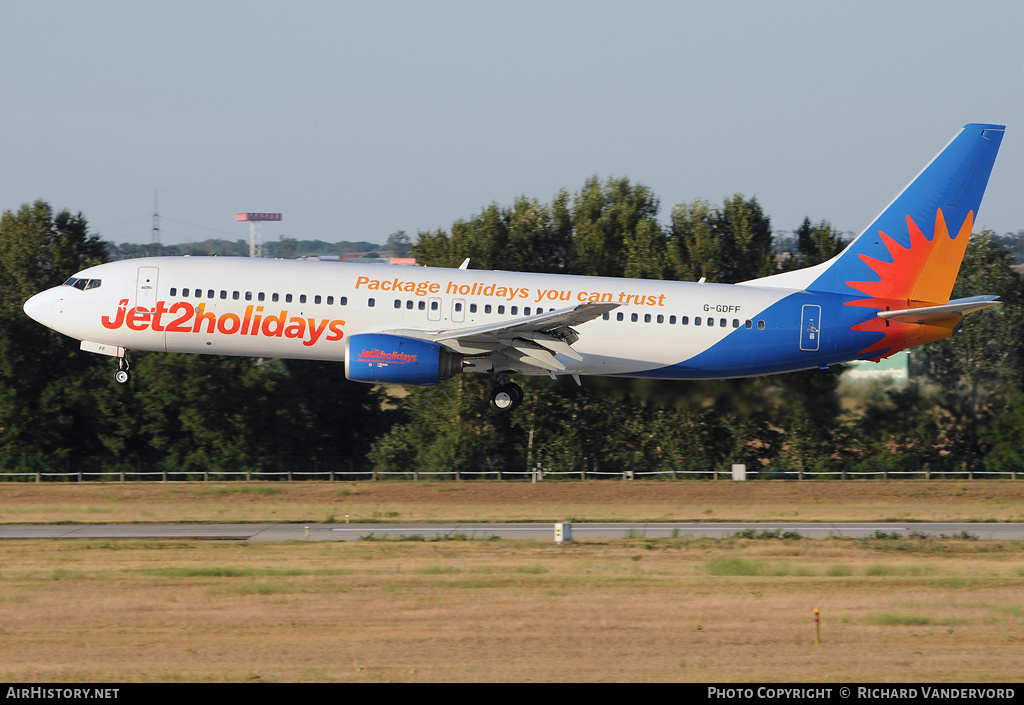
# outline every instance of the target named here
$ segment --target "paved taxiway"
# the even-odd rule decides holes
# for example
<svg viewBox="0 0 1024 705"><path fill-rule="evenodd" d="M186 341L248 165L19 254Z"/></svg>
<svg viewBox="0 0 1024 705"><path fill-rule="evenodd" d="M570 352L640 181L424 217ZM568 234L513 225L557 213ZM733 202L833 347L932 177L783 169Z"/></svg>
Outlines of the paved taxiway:
<svg viewBox="0 0 1024 705"><path fill-rule="evenodd" d="M554 540L554 523L475 523L269 524L144 524L120 525L0 525L0 539L188 539L258 541L348 541L352 540L418 538L429 540L450 538L487 540L492 538ZM913 533L952 537L965 533L980 540L1024 540L1024 523L909 523L899 522L803 523L799 522L657 523L575 523L571 525L572 537L576 539L667 538L705 537L726 538L746 530L796 532L808 540L835 537L857 538L874 535L878 532L907 536Z"/></svg>

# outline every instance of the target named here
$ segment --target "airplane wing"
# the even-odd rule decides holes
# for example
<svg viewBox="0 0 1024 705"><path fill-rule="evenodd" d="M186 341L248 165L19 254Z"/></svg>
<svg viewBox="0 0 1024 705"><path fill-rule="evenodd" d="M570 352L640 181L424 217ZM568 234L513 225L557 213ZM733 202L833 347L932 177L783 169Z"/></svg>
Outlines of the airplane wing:
<svg viewBox="0 0 1024 705"><path fill-rule="evenodd" d="M618 303L587 302L575 307L542 313L508 321L466 328L457 328L439 332L433 339L463 354L498 353L520 364L539 368L553 372L567 369L556 357L557 353L576 360L584 359L571 347L580 337L572 327L597 318L618 307Z"/></svg>
<svg viewBox="0 0 1024 705"><path fill-rule="evenodd" d="M996 296L986 295L953 300L946 304L926 307L893 311L880 311L877 316L884 319L910 323L920 324L959 318L967 314L1000 304Z"/></svg>
<svg viewBox="0 0 1024 705"><path fill-rule="evenodd" d="M469 356L504 356L517 367L528 366L552 372L564 371L567 367L554 356L558 354L580 361L584 358L571 347L580 337L572 327L597 318L621 305L617 303L586 302L577 306L490 324L461 328L452 328L435 332L403 329L388 332L440 343L458 353Z"/></svg>

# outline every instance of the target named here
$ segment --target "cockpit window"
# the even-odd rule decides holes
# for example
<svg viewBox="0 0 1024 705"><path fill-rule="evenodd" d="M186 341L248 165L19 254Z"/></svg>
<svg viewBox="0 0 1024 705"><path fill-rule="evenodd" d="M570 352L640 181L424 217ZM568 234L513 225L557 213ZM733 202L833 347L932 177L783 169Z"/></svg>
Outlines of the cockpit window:
<svg viewBox="0 0 1024 705"><path fill-rule="evenodd" d="M66 286L71 286L80 290L86 290L100 288L102 280L98 279L89 279L72 277L65 281L63 285Z"/></svg>

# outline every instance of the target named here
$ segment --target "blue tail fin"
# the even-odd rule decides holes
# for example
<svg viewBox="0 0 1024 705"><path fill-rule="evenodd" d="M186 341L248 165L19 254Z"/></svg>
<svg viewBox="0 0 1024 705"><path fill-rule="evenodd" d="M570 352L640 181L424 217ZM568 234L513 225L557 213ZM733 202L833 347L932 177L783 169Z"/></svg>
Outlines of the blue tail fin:
<svg viewBox="0 0 1024 705"><path fill-rule="evenodd" d="M1004 133L1004 125L967 124L953 139L843 252L828 262L806 269L753 281L747 284L846 294L888 300L912 302L947 303Z"/></svg>

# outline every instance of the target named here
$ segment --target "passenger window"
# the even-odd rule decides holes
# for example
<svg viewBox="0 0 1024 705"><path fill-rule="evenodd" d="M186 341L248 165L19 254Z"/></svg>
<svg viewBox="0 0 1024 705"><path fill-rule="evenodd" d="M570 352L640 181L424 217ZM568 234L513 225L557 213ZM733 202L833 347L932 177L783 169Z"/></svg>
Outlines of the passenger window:
<svg viewBox="0 0 1024 705"><path fill-rule="evenodd" d="M327 296L326 301L327 305L333 305L334 303L334 297L332 296Z"/></svg>
<svg viewBox="0 0 1024 705"><path fill-rule="evenodd" d="M637 313L632 313L631 316L631 322L638 322L639 318Z"/></svg>
<svg viewBox="0 0 1024 705"><path fill-rule="evenodd" d="M207 290L207 298L210 299L214 299L215 297L215 291L211 289L212 290Z"/></svg>
<svg viewBox="0 0 1024 705"><path fill-rule="evenodd" d="M263 292L259 292L257 297L260 302L266 301L265 300L265 293Z"/></svg>
<svg viewBox="0 0 1024 705"><path fill-rule="evenodd" d="M699 317L695 317L694 320L694 325L696 326L700 326L702 321L703 320Z"/></svg>
<svg viewBox="0 0 1024 705"><path fill-rule="evenodd" d="M476 313L477 311L477 304L473 303L475 304L470 304L470 312L472 313ZM410 303L410 308L411 306L411 301Z"/></svg>
<svg viewBox="0 0 1024 705"><path fill-rule="evenodd" d="M503 305L499 305L497 311L498 314L504 314L505 312L505 306Z"/></svg>
<svg viewBox="0 0 1024 705"><path fill-rule="evenodd" d="M406 302L406 308L410 310L414 308L414 303L411 299Z"/></svg>
<svg viewBox="0 0 1024 705"><path fill-rule="evenodd" d="M714 320L712 317L708 317L707 320L707 324L710 328L710 326L714 326Z"/></svg>
<svg viewBox="0 0 1024 705"><path fill-rule="evenodd" d="M676 316L672 314L669 318L669 324L673 326L676 322Z"/></svg>
<svg viewBox="0 0 1024 705"><path fill-rule="evenodd" d="M176 287L171 287L169 293L170 297L176 297L177 291Z"/></svg>
<svg viewBox="0 0 1024 705"><path fill-rule="evenodd" d="M272 302L279 302L279 294L277 293L273 293L272 296Z"/></svg>
<svg viewBox="0 0 1024 705"><path fill-rule="evenodd" d="M652 319L652 318L651 314L645 314L644 318L644 322L646 323L650 323Z"/></svg>
<svg viewBox="0 0 1024 705"><path fill-rule="evenodd" d="M689 317L687 316L682 316L680 320L681 325L689 325Z"/></svg>
<svg viewBox="0 0 1024 705"><path fill-rule="evenodd" d="M322 301L322 299L321 295L315 295L314 299L314 303L319 305Z"/></svg>
<svg viewBox="0 0 1024 705"><path fill-rule="evenodd" d="M490 304L486 304L484 308L484 313L488 314L492 313L492 307Z"/></svg>
<svg viewBox="0 0 1024 705"><path fill-rule="evenodd" d="M758 320L757 327L758 325L758 330L764 330L765 328L765 321L763 320Z"/></svg>
<svg viewBox="0 0 1024 705"><path fill-rule="evenodd" d="M733 319L733 328L738 328L739 326L739 320L737 319Z"/></svg>
<svg viewBox="0 0 1024 705"><path fill-rule="evenodd" d="M290 303L291 303L293 299L293 295L289 293L285 295L285 302Z"/></svg>
<svg viewBox="0 0 1024 705"><path fill-rule="evenodd" d="M754 323L750 320L746 320L744 326L745 324L745 328L750 329L752 328L753 324Z"/></svg>
<svg viewBox="0 0 1024 705"><path fill-rule="evenodd" d="M394 301L394 308L396 309L400 309L401 307L401 301L397 299L395 300Z"/></svg>
<svg viewBox="0 0 1024 705"><path fill-rule="evenodd" d="M460 301L455 303L455 309L453 309L457 312L461 312L463 309L463 305Z"/></svg>
<svg viewBox="0 0 1024 705"><path fill-rule="evenodd" d="M610 314L607 312L603 314L602 319L608 321L606 320L610 320Z"/></svg>
<svg viewBox="0 0 1024 705"><path fill-rule="evenodd" d="M303 295L300 295L299 300L300 303L306 303L307 299L307 298L305 294L301 294Z"/></svg>
<svg viewBox="0 0 1024 705"><path fill-rule="evenodd" d="M220 293L220 297L222 300L227 299L227 291L225 290L221 290Z"/></svg>
<svg viewBox="0 0 1024 705"><path fill-rule="evenodd" d="M344 306L347 305L347 297L342 296L344 297L340 297L339 301L340 305Z"/></svg>
<svg viewBox="0 0 1024 705"><path fill-rule="evenodd" d="M198 288L197 287L194 291L194 297L198 299L198 298L202 298L202 290Z"/></svg>
<svg viewBox="0 0 1024 705"><path fill-rule="evenodd" d="M620 322L624 320L624 315L622 312L618 312L616 316L616 320Z"/></svg>
<svg viewBox="0 0 1024 705"><path fill-rule="evenodd" d="M527 316L531 314L531 310L530 307L524 307L524 315L528 315Z"/></svg>
<svg viewBox="0 0 1024 705"><path fill-rule="evenodd" d="M657 317L656 322L660 324L664 323L664 316L660 314Z"/></svg>
<svg viewBox="0 0 1024 705"><path fill-rule="evenodd" d="M422 300L421 299L418 303L418 310L422 311L425 310L426 306L426 302Z"/></svg>
<svg viewBox="0 0 1024 705"><path fill-rule="evenodd" d="M510 309L511 316L512 315L517 315L518 313L518 307L513 305Z"/></svg>
<svg viewBox="0 0 1024 705"><path fill-rule="evenodd" d="M245 292L245 300L247 301L251 301L253 297L253 296L252 292Z"/></svg>
<svg viewBox="0 0 1024 705"><path fill-rule="evenodd" d="M431 306L431 310L436 312L439 308L439 302L437 301L432 301L430 302Z"/></svg>
<svg viewBox="0 0 1024 705"><path fill-rule="evenodd" d="M370 298L369 300L368 298L368 307L374 307L375 305L375 300L374 298Z"/></svg>
<svg viewBox="0 0 1024 705"><path fill-rule="evenodd" d="M233 291L232 295L232 299L235 300L239 300L241 294L237 291Z"/></svg>
<svg viewBox="0 0 1024 705"><path fill-rule="evenodd" d="M190 290L187 288L183 288L182 291L182 297L186 299L189 295Z"/></svg>
<svg viewBox="0 0 1024 705"><path fill-rule="evenodd" d="M719 320L719 326L722 327L727 327L728 322L726 321L728 320L723 318Z"/></svg>

